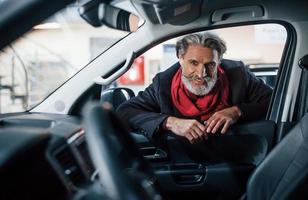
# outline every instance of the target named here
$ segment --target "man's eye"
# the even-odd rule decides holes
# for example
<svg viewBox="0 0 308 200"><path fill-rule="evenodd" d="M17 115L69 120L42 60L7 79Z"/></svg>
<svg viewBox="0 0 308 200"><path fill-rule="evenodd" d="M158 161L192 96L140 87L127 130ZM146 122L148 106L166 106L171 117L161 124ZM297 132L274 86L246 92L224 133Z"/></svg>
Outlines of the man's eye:
<svg viewBox="0 0 308 200"><path fill-rule="evenodd" d="M196 61L190 61L190 65L191 64L195 66L199 65L198 64L198 62Z"/></svg>
<svg viewBox="0 0 308 200"><path fill-rule="evenodd" d="M206 67L210 69L211 70L215 68L216 64L215 62L211 62L207 64L206 63Z"/></svg>

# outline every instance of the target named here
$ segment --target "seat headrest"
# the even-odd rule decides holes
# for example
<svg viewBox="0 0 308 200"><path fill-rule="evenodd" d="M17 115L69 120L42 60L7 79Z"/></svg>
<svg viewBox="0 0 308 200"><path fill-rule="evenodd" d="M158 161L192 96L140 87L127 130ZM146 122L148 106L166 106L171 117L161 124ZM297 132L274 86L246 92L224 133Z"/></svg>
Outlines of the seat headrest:
<svg viewBox="0 0 308 200"><path fill-rule="evenodd" d="M107 102L111 103L114 109L117 109L118 106L124 102L135 96L134 92L131 89L127 88L122 88L116 87L118 88L110 88L102 91L101 94L100 102L103 103L103 102Z"/></svg>

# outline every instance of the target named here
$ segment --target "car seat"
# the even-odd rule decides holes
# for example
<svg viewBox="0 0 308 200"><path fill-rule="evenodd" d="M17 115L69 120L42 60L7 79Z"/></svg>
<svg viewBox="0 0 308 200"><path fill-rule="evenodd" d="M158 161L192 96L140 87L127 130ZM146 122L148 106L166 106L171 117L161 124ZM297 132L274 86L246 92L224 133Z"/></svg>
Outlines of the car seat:
<svg viewBox="0 0 308 200"><path fill-rule="evenodd" d="M246 198L249 200L265 200L269 199L273 200L292 199L308 199L308 180L307 182L308 174L308 112L304 116L285 137L269 154L256 169L250 178L247 185Z"/></svg>
<svg viewBox="0 0 308 200"><path fill-rule="evenodd" d="M116 110L119 105L126 101L135 96L134 92L131 89L127 88L119 87L115 87L117 88L110 88L102 91L101 93L100 102L102 103L104 102L108 102L112 105L114 110Z"/></svg>

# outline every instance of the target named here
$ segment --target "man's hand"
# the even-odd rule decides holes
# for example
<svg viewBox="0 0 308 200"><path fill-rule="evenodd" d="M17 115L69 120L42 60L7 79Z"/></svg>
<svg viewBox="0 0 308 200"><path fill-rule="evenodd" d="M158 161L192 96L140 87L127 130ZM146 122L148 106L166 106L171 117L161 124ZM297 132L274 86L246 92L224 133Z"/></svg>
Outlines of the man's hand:
<svg viewBox="0 0 308 200"><path fill-rule="evenodd" d="M231 125L238 121L239 118L242 114L240 110L237 106L234 106L218 111L215 113L208 119L206 127L206 131L207 133L211 133L215 134L220 128L222 134L226 133L230 125Z"/></svg>
<svg viewBox="0 0 308 200"><path fill-rule="evenodd" d="M165 129L169 130L176 134L177 135L185 137L191 142L189 143L194 143L199 141L203 138L207 139L207 135L205 131L206 127L202 124L196 120L192 119L182 119L170 116L165 121L163 125Z"/></svg>

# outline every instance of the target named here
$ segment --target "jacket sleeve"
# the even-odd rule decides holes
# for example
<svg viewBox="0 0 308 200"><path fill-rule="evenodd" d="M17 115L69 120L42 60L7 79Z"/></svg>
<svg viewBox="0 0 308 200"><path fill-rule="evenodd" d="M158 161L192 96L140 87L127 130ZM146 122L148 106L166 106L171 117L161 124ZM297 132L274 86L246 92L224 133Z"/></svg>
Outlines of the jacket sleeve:
<svg viewBox="0 0 308 200"><path fill-rule="evenodd" d="M246 121L250 121L264 119L266 116L270 101L272 92L272 88L267 85L262 81L264 80L259 79L251 72L245 67L243 67L244 75L244 80L246 84L246 100L242 103L238 105L237 105L242 112L241 120Z"/></svg>
<svg viewBox="0 0 308 200"><path fill-rule="evenodd" d="M154 77L154 78L152 83L143 91L142 91L136 96L120 105L116 111L120 118L127 122L132 129L136 132L144 135L150 139L154 139L156 136L159 129L160 125L168 116L168 115L160 113L161 109L159 99L159 74Z"/></svg>

